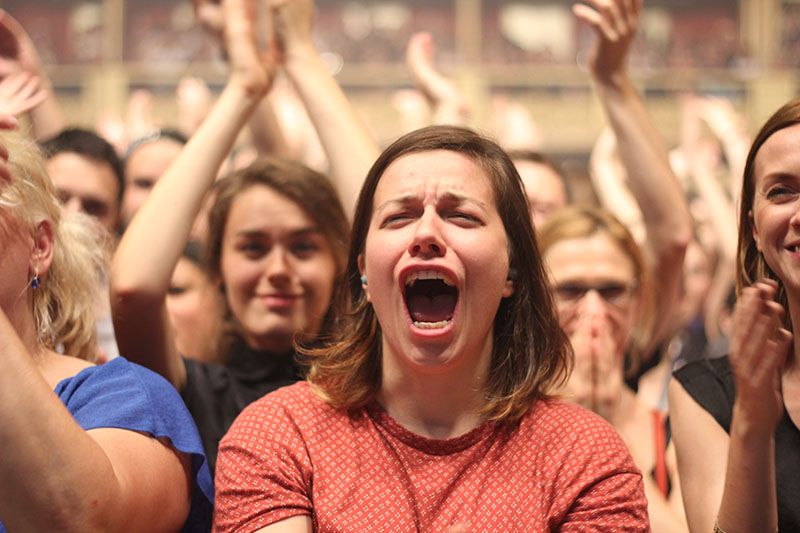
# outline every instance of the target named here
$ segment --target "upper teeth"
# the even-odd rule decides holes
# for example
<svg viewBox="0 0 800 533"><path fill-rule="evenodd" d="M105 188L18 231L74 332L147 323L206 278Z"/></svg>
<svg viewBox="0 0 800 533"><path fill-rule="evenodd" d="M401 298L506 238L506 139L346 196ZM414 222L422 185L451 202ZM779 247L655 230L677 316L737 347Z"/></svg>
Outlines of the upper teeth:
<svg viewBox="0 0 800 533"><path fill-rule="evenodd" d="M438 279L443 281L447 285L453 287L455 286L455 282L444 272L432 270L426 270L422 271L417 271L410 274L406 280L406 285L410 287L418 280L425 280Z"/></svg>

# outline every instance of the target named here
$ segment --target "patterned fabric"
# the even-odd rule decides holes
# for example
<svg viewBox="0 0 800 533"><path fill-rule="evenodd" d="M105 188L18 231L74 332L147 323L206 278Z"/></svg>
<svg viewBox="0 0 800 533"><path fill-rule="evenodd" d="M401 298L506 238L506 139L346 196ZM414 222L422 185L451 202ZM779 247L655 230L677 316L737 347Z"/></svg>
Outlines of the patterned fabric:
<svg viewBox="0 0 800 533"><path fill-rule="evenodd" d="M649 531L642 479L620 437L604 420L577 406L560 402L539 402L519 423L510 424L485 423L462 436L446 440L429 439L410 432L393 420L377 403L348 414L336 410L315 397L307 383L299 383L267 395L244 410L221 443L216 482L215 532L250 532L295 515L310 515L315 531L358 532L445 531L454 525L466 526L469 531Z"/></svg>

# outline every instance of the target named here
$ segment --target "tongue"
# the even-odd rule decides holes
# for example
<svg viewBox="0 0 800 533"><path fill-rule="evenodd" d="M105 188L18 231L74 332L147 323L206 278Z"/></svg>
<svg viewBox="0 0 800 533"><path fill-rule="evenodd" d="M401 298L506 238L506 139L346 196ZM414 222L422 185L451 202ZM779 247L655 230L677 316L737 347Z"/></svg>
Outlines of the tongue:
<svg viewBox="0 0 800 533"><path fill-rule="evenodd" d="M407 304L409 312L413 320L417 322L439 322L449 320L452 316L456 301L456 294L439 294L433 295L415 294L409 296L407 300Z"/></svg>

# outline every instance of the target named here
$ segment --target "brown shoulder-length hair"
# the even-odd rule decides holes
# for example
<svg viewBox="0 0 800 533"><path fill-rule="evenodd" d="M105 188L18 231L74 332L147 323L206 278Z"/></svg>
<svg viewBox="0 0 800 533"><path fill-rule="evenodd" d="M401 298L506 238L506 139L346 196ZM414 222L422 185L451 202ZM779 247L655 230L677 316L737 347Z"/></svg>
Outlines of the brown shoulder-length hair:
<svg viewBox="0 0 800 533"><path fill-rule="evenodd" d="M548 249L560 241L587 238L600 233L608 236L630 260L633 265L635 279L631 280L635 287L635 295L641 300L641 306L637 321L634 325L629 353L631 357L629 362L628 373L635 372L645 351L652 348L652 334L655 320L654 311L654 298L652 281L641 250L627 227L606 209L589 205L575 205L565 207L552 215L536 232L540 251L544 257Z"/></svg>
<svg viewBox="0 0 800 533"><path fill-rule="evenodd" d="M257 159L247 167L235 171L218 181L213 189L214 201L208 215L208 236L206 250L206 268L211 278L221 280L221 260L224 233L233 200L255 186L266 186L297 204L322 233L332 252L336 268L336 276L334 282L334 294L343 282L343 276L349 240L349 224L338 194L328 178L298 162L269 156ZM221 348L226 352L231 343L241 339L240 325L231 312L226 298L226 308ZM331 306L323 319L320 336L329 329L333 320Z"/></svg>
<svg viewBox="0 0 800 533"><path fill-rule="evenodd" d="M318 395L335 407L346 410L361 407L374 399L381 385L381 327L362 289L357 259L363 252L372 214L374 194L379 181L391 163L411 153L446 150L465 155L482 167L491 184L497 210L502 220L509 242L510 275L514 280L514 293L500 303L494 322L492 359L484 393L486 399L483 414L492 420L514 420L522 416L537 399L549 398L551 391L565 381L571 367L572 353L568 340L560 328L535 238L521 181L512 161L496 143L466 128L449 126L431 126L407 134L390 145L377 159L368 174L357 202L346 271L346 291L339 295L337 303L339 314L335 335L326 346L308 352L310 363L309 379Z"/></svg>
<svg viewBox="0 0 800 533"><path fill-rule="evenodd" d="M788 311L788 302L783 283L767 264L762 254L757 248L753 235L753 222L751 216L755 194L755 159L761 147L771 135L778 131L800 123L800 99L794 99L781 107L767 120L755 137L747 157L744 170L740 202L740 209L738 238L736 286L737 294L744 288L763 278L770 278L778 283L777 301ZM788 312L784 314L783 326L792 332L791 318Z"/></svg>

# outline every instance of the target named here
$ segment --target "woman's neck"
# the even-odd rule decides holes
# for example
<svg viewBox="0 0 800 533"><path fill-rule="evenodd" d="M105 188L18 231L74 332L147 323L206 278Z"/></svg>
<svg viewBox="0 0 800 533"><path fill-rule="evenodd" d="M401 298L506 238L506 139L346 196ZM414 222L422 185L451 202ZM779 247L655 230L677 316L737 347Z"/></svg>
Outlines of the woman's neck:
<svg viewBox="0 0 800 533"><path fill-rule="evenodd" d="M484 418L480 412L485 403L484 390L491 352L489 349L489 356L480 358L477 365L461 365L439 372L424 372L387 357L384 350L382 382L377 399L391 417L407 429L422 436L435 439L453 438L468 432L482 423Z"/></svg>

